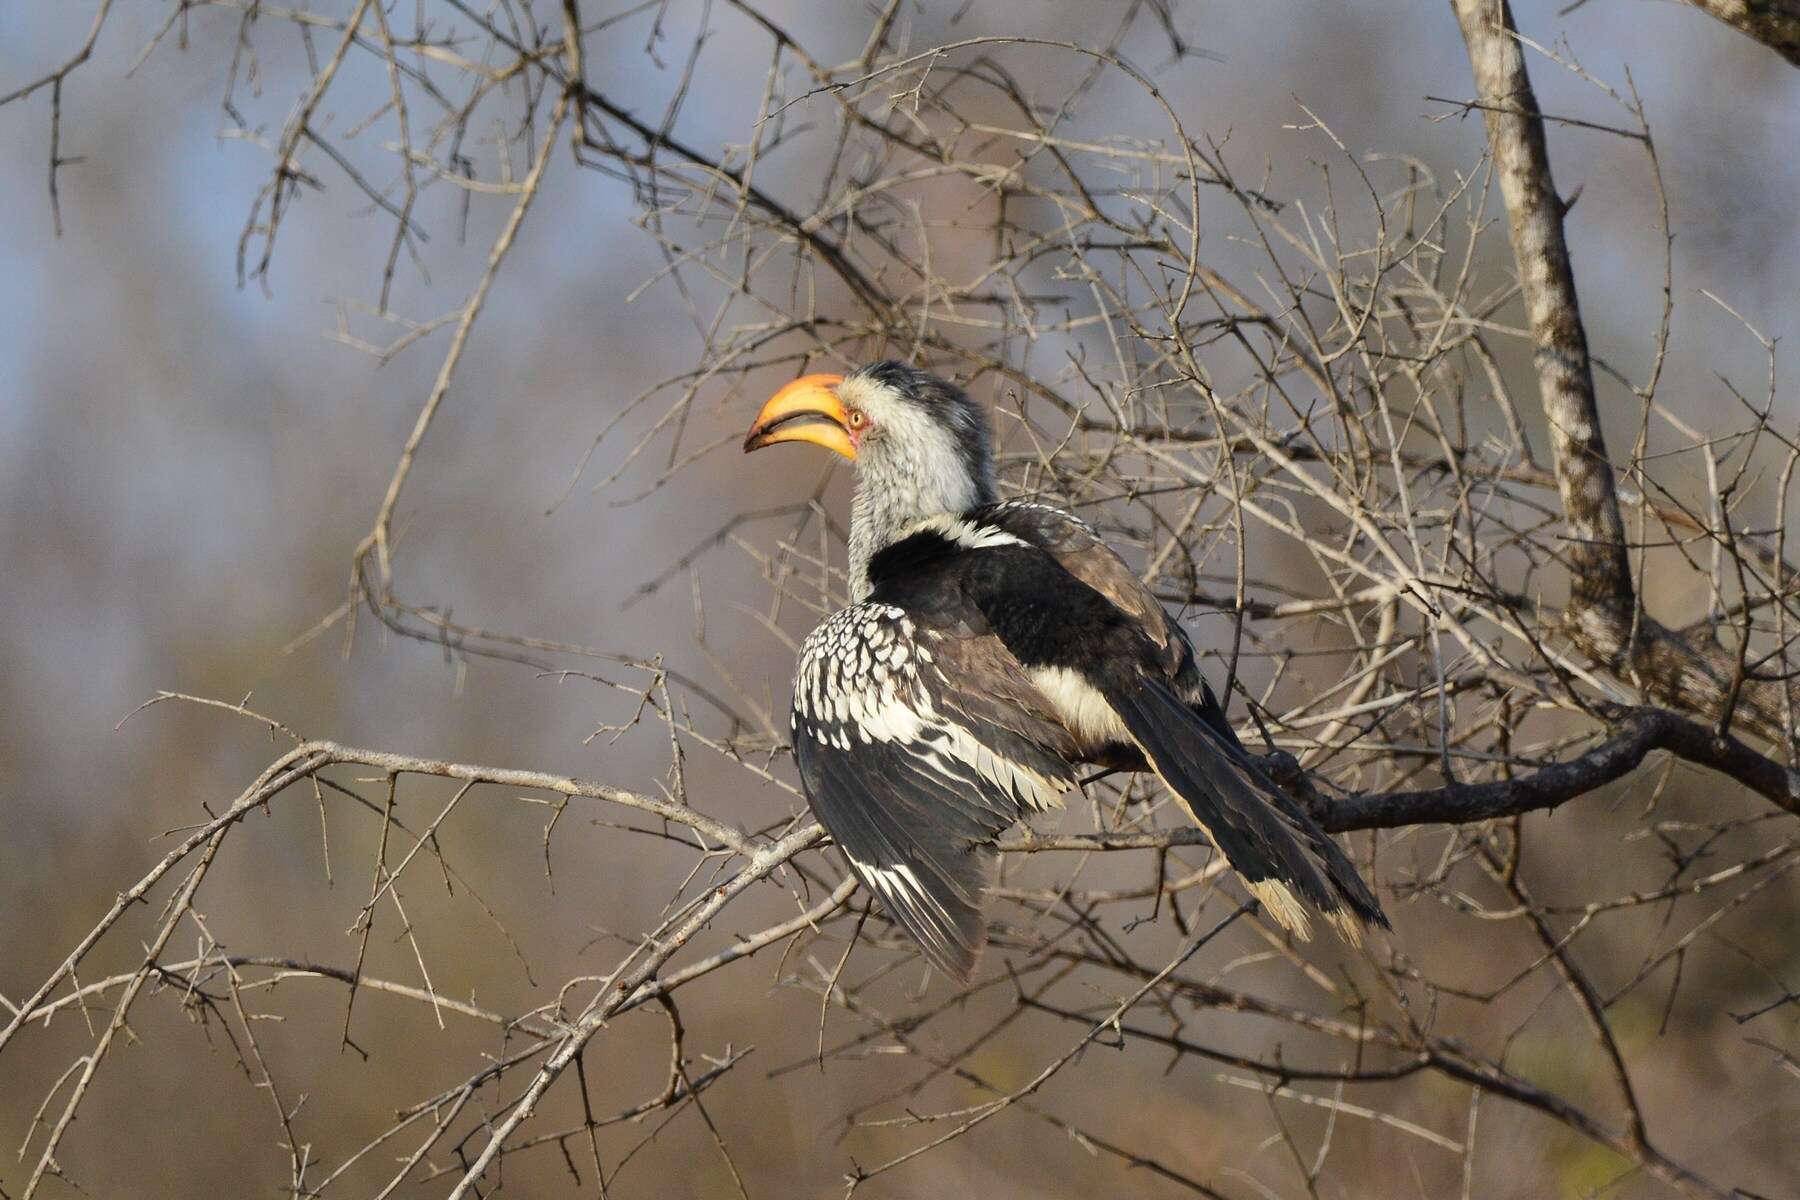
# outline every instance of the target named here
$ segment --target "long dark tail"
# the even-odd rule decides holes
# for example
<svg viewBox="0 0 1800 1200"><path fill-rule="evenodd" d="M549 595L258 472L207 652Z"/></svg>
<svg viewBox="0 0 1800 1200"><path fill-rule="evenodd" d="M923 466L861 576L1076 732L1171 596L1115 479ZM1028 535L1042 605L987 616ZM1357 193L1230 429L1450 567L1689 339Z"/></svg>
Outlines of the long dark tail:
<svg viewBox="0 0 1800 1200"><path fill-rule="evenodd" d="M1238 745L1189 708L1167 683L1131 668L1101 690L1155 770L1256 896L1281 924L1302 938L1309 936L1308 916L1300 901L1320 912L1352 941L1359 941L1358 921L1390 927L1379 903L1346 855L1306 812L1264 774Z"/></svg>

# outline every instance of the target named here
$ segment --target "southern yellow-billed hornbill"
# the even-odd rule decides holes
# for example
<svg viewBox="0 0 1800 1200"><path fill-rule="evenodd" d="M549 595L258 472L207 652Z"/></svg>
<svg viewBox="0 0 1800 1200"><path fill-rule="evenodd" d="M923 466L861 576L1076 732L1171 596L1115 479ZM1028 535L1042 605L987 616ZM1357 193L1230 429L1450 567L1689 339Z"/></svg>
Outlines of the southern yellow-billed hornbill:
<svg viewBox="0 0 1800 1200"><path fill-rule="evenodd" d="M1047 504L996 500L987 417L959 388L904 364L884 361L846 375L808 375L785 386L763 408L745 440L746 451L785 441L811 441L855 461L857 476L848 548L851 606L824 620L802 647L794 688L791 735L806 797L858 875L939 967L967 980L985 941L984 892L994 877L993 837L1027 813L1060 806L1079 762L1153 769L1274 917L1302 937L1308 933L1304 901L1354 938L1359 920L1388 925L1378 903L1340 848L1249 758L1199 671L1187 636L1127 566L1083 520Z"/></svg>

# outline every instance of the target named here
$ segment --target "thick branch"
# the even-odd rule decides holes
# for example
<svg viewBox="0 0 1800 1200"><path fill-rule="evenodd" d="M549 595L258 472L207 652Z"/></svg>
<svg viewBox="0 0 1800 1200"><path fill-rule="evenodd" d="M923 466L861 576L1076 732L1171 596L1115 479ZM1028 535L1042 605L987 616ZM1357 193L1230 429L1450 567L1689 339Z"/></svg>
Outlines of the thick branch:
<svg viewBox="0 0 1800 1200"><path fill-rule="evenodd" d="M1563 228L1564 207L1554 185L1539 107L1530 83L1509 5L1505 0L1452 0L1469 53L1494 163L1509 216L1510 237L1533 340L1541 401L1548 421L1559 490L1572 542L1568 554L1574 574L1569 612L1572 634L1585 651L1604 663L1618 661L1633 627L1634 597L1624 527L1600 423L1589 354Z"/></svg>
<svg viewBox="0 0 1800 1200"><path fill-rule="evenodd" d="M1800 775L1732 738L1717 738L1711 728L1665 710L1641 709L1629 713L1618 736L1565 763L1553 764L1519 778L1414 791L1365 795L1331 803L1317 815L1329 831L1405 826L1430 822L1465 823L1555 807L1630 774L1651 751L1661 750L1726 775L1791 813L1800 814Z"/></svg>
<svg viewBox="0 0 1800 1200"><path fill-rule="evenodd" d="M1800 67L1800 0L1687 0L1691 4L1747 36L1773 49L1794 66Z"/></svg>
<svg viewBox="0 0 1800 1200"><path fill-rule="evenodd" d="M1311 792L1279 757L1263 760L1271 775L1298 794L1327 831L1338 832L1428 824L1462 824L1552 809L1629 775L1652 751L1665 751L1685 761L1719 772L1787 811L1800 816L1800 774L1733 738L1718 738L1713 729L1671 711L1646 708L1625 713L1615 736L1581 755L1515 778L1418 790L1366 793L1331 800ZM1127 850L1209 843L1205 834L1194 827L1172 829L1027 836L1001 841L1000 850L1012 852Z"/></svg>
<svg viewBox="0 0 1800 1200"><path fill-rule="evenodd" d="M1564 207L1554 187L1543 125L1507 0L1452 0L1468 48L1493 158L1509 216L1510 236L1534 344L1541 400L1550 429L1558 486L1571 544L1567 554L1573 574L1567 620L1570 635L1583 652L1654 699L1704 715L1728 735L1734 717L1762 738L1781 745L1787 741L1781 685L1746 678L1742 661L1710 641L1686 640L1637 611L1625 530L1600 424L1589 356L1563 228Z"/></svg>

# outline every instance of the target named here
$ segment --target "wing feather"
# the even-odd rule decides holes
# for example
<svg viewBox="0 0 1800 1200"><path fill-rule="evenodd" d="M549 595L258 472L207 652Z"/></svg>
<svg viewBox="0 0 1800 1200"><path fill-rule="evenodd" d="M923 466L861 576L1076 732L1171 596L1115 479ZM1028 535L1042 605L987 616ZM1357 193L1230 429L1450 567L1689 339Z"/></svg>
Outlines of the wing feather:
<svg viewBox="0 0 1800 1200"><path fill-rule="evenodd" d="M1087 521L1059 507L1038 501L1015 499L998 502L978 511L979 519L1049 553L1065 570L1102 595L1127 616L1132 617L1160 651L1171 677L1195 671L1192 650L1186 635L1140 578Z"/></svg>
<svg viewBox="0 0 1800 1200"><path fill-rule="evenodd" d="M1022 669L993 636L922 623L891 604L862 603L829 617L806 641L799 660L792 721L796 757L808 801L857 874L936 965L958 978L969 978L985 940L984 897L996 870L993 838L1027 811L1060 803L1060 793L1072 785L1068 734L1046 712Z"/></svg>

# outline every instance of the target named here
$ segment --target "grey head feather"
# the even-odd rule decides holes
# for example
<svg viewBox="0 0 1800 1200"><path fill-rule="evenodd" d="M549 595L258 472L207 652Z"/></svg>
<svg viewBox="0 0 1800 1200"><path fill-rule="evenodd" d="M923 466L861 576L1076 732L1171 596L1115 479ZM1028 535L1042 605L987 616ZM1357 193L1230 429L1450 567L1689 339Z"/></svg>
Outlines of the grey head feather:
<svg viewBox="0 0 1800 1200"><path fill-rule="evenodd" d="M961 456L966 474L976 485L977 497L972 507L995 501L992 441L988 415L979 404L953 383L900 361L889 359L866 365L851 373L850 379L862 379L880 385L913 404L949 430Z"/></svg>
<svg viewBox="0 0 1800 1200"><path fill-rule="evenodd" d="M987 414L956 385L899 361L886 360L853 370L836 389L845 406L862 408L872 421L856 455L857 487L852 507L849 553L851 599L858 602L869 595L868 565L871 557L921 520L944 515L954 516L995 500L992 445Z"/></svg>

